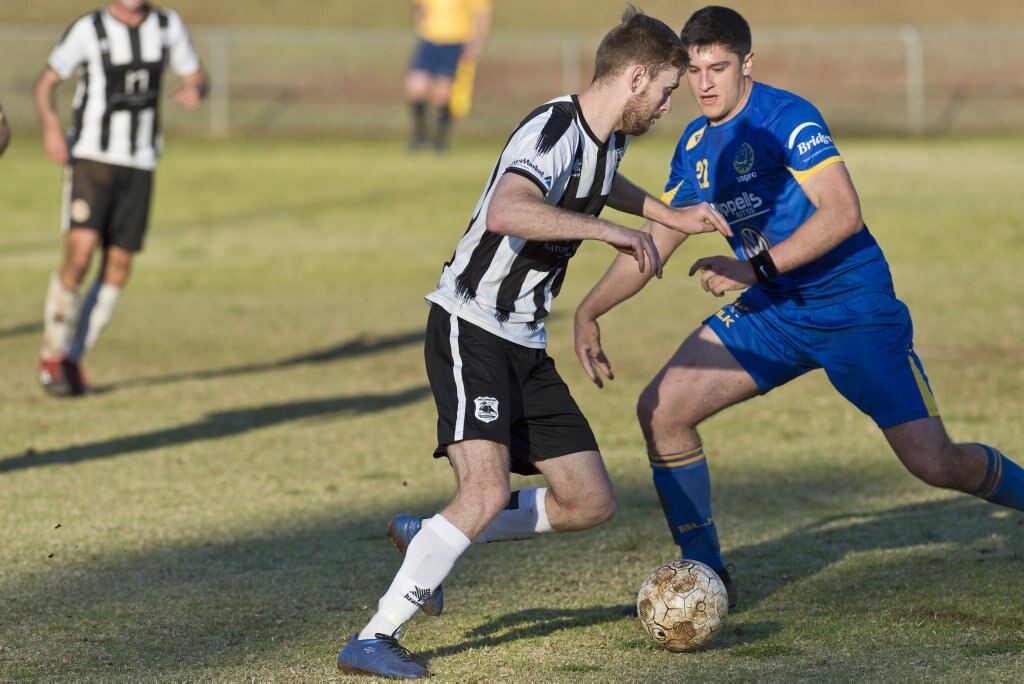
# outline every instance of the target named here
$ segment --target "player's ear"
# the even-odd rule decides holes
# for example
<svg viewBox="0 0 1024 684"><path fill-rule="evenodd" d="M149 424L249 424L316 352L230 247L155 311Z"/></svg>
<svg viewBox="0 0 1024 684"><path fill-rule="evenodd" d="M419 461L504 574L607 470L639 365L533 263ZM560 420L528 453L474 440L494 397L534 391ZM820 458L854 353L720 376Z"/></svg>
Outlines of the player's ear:
<svg viewBox="0 0 1024 684"><path fill-rule="evenodd" d="M752 67L753 63L754 53L750 52L742 59L741 64L741 68L743 76L750 76L752 72Z"/></svg>
<svg viewBox="0 0 1024 684"><path fill-rule="evenodd" d="M638 92L645 86L648 79L648 71L646 66L637 64L631 67L629 71L630 87L632 92Z"/></svg>

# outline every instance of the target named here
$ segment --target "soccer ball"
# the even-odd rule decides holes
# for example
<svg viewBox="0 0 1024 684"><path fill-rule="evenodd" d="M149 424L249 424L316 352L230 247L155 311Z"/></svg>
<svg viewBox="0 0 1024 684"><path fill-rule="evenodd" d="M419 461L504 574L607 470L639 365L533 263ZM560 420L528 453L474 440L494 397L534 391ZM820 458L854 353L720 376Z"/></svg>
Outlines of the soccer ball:
<svg viewBox="0 0 1024 684"><path fill-rule="evenodd" d="M672 652L692 651L708 643L724 623L728 613L728 601L726 588L716 573L707 565L693 560L675 560L654 569L641 586L637 599L638 617L650 637L657 643Z"/></svg>

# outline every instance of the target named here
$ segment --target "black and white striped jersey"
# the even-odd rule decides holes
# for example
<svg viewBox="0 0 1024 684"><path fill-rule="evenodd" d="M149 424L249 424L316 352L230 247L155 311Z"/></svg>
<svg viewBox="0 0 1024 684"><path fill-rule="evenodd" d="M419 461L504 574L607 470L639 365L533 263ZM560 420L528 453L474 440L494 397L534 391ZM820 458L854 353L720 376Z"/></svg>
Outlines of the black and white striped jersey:
<svg viewBox="0 0 1024 684"><path fill-rule="evenodd" d="M184 24L175 12L164 9L153 9L138 27L132 28L112 17L105 8L79 18L72 24L48 58L48 64L63 80L80 68L69 135L72 156L141 169L155 169L160 146L159 101L162 74L167 65L179 76L191 75L201 67Z"/></svg>
<svg viewBox="0 0 1024 684"><path fill-rule="evenodd" d="M557 98L532 111L513 132L493 170L468 227L449 262L445 264L439 284L427 298L453 314L506 339L528 347L543 348L547 345L543 322L562 285L568 263L582 241L541 242L489 232L486 225L487 210L497 182L504 173L516 173L537 184L547 204L596 217L604 207L629 137L615 132L606 143L597 139L584 119L575 95Z"/></svg>

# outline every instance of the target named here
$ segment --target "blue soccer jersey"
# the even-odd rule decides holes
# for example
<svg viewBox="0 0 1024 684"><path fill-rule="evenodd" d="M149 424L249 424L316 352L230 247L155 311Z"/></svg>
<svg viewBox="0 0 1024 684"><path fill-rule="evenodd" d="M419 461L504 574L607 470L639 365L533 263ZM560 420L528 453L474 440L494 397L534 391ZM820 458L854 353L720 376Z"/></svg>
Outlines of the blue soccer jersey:
<svg viewBox="0 0 1024 684"><path fill-rule="evenodd" d="M822 116L812 104L794 94L755 82L747 103L739 114L721 125L709 126L704 116L688 125L675 151L663 200L674 207L686 207L705 201L712 203L731 225L734 235L728 242L739 259L746 259L787 239L816 209L799 186L823 169L842 160ZM880 248L866 227L816 260L757 286L775 305L816 306L866 292L893 293L891 274Z"/></svg>

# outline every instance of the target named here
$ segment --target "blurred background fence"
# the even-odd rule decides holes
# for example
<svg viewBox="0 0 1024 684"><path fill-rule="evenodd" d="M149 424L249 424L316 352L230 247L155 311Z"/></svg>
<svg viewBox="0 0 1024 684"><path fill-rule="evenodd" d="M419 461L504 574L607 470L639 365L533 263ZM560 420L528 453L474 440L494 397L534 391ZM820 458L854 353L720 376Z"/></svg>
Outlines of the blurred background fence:
<svg viewBox="0 0 1024 684"><path fill-rule="evenodd" d="M821 109L834 132L850 135L952 134L1024 131L1024 25L933 25L791 28L767 28L756 32L755 75L759 80L805 95ZM217 27L206 25L192 29L193 39L212 77L212 98L197 115L184 113L168 102L164 108L166 129L213 137L322 134L383 137L404 136L409 122L402 95L402 77L413 45L409 29L342 29ZM532 31L496 30L492 35L479 68L473 112L460 125L460 135L502 135L536 104L586 85L592 71L592 57L603 32ZM0 98L14 126L23 130L37 127L32 106L32 84L64 26L0 27ZM697 113L684 88L675 105L686 117ZM73 90L71 80L60 89L62 107L66 112Z"/></svg>

